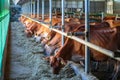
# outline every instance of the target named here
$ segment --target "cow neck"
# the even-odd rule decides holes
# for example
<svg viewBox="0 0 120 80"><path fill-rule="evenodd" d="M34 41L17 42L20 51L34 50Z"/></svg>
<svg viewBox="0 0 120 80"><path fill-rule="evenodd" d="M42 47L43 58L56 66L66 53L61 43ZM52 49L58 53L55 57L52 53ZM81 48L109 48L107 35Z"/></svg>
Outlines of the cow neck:
<svg viewBox="0 0 120 80"><path fill-rule="evenodd" d="M60 57L64 59L65 60L70 60L72 56L72 49L74 45L73 44L72 40L73 39L67 38L64 44L56 54L55 56L58 57Z"/></svg>

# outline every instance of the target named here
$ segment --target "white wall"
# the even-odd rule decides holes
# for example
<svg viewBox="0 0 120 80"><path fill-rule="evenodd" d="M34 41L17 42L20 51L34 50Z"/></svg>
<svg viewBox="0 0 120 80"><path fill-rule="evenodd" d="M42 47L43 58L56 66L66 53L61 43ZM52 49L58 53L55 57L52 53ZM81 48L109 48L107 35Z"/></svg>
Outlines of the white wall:
<svg viewBox="0 0 120 80"><path fill-rule="evenodd" d="M107 4L107 13L109 14L113 14L113 1L108 1Z"/></svg>

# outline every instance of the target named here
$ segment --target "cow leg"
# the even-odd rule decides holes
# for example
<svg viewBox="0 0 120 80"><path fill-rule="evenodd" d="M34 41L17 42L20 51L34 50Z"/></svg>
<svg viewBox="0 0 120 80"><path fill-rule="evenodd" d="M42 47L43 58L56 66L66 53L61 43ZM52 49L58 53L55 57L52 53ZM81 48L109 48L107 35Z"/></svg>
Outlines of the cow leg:
<svg viewBox="0 0 120 80"><path fill-rule="evenodd" d="M112 80L117 80L119 70L120 64L119 60L118 62L117 60L116 63L115 63L113 72L109 79Z"/></svg>

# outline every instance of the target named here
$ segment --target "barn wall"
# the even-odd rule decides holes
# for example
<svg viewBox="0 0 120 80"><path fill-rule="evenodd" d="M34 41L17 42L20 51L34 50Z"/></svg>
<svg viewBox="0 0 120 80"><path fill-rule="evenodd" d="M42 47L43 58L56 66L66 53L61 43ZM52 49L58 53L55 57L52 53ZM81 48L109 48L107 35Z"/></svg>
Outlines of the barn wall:
<svg viewBox="0 0 120 80"><path fill-rule="evenodd" d="M66 9L67 8L82 8L83 6L83 1L79 1L67 0L67 2L66 0L64 4L66 5L64 5ZM61 6L61 0L57 0L59 1L53 1L53 7L60 8Z"/></svg>
<svg viewBox="0 0 120 80"><path fill-rule="evenodd" d="M107 13L109 14L113 14L113 1L111 0L112 1L108 1L107 4Z"/></svg>
<svg viewBox="0 0 120 80"><path fill-rule="evenodd" d="M114 4L114 13L116 14L120 14L120 1L115 1Z"/></svg>
<svg viewBox="0 0 120 80"><path fill-rule="evenodd" d="M105 3L106 5L105 0L91 0L90 3L90 13L96 13L105 12L106 10L106 8ZM71 0L67 0L67 2L65 2L65 8L79 8L83 10L84 12L84 1L80 0L79 1L77 0L75 1ZM61 0L59 1L55 1L57 2L53 1L53 7L55 7L60 8L61 6L60 1L61 3ZM55 6L55 4L56 4L56 5Z"/></svg>
<svg viewBox="0 0 120 80"><path fill-rule="evenodd" d="M90 8L90 12L92 13L96 13L105 12L106 11L106 7L105 4L106 4L104 0L93 0L95 1L90 1L90 6L91 4ZM81 0L74 1L72 0L67 0L67 2L65 2L65 8L69 8L70 13L72 11L73 13L75 8L79 8L83 10L84 12L84 2ZM26 14L30 13L30 2L28 2L22 5L22 12ZM61 11L61 0L55 1L53 0L53 5L52 3L53 8L59 8ZM49 1L47 0L45 0L45 14L48 14L49 12ZM40 1L40 9L39 10L41 15L42 9L42 4L41 0ZM33 10L33 14L34 13L38 11L36 9L38 8L34 8ZM36 5L35 7L37 7L37 2ZM35 4L34 2L33 5Z"/></svg>
<svg viewBox="0 0 120 80"><path fill-rule="evenodd" d="M106 8L105 4L105 0L91 0L90 3L90 12L93 13L105 12ZM82 8L84 11L84 2L81 0L77 0L75 1L71 0L67 0L67 2L65 2L65 7L68 8ZM53 2L53 7L55 7L60 8L61 4L60 5L61 0L56 2L54 1ZM56 6L55 4L56 3Z"/></svg>
<svg viewBox="0 0 120 80"><path fill-rule="evenodd" d="M105 12L105 1L90 1L90 13L96 13Z"/></svg>

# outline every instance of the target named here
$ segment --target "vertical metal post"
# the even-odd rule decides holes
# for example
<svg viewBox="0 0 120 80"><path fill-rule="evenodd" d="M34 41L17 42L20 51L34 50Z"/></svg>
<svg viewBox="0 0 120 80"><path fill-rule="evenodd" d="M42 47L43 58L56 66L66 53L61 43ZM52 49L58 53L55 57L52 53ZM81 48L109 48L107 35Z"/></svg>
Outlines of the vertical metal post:
<svg viewBox="0 0 120 80"><path fill-rule="evenodd" d="M37 0L37 18L39 18L39 13L40 15L39 11L40 13L39 9L40 11L39 7L39 3L40 5L39 0Z"/></svg>
<svg viewBox="0 0 120 80"><path fill-rule="evenodd" d="M117 20L118 16L118 14L116 14L115 20Z"/></svg>
<svg viewBox="0 0 120 80"><path fill-rule="evenodd" d="M29 17L31 13L31 2L29 2Z"/></svg>
<svg viewBox="0 0 120 80"><path fill-rule="evenodd" d="M88 41L89 43L89 27L90 29L89 24L89 6L90 8L89 4L89 0L85 0L85 30L86 34L85 37L85 41ZM89 73L90 69L90 54L89 47L85 45L85 72L86 74Z"/></svg>
<svg viewBox="0 0 120 80"><path fill-rule="evenodd" d="M42 20L44 20L44 0L42 0Z"/></svg>
<svg viewBox="0 0 120 80"><path fill-rule="evenodd" d="M72 6L72 0L71 3L71 14L72 12L72 8L73 4ZM70 18L72 16L70 13Z"/></svg>
<svg viewBox="0 0 120 80"><path fill-rule="evenodd" d="M64 32L64 0L62 0L62 32ZM64 36L62 34L62 45L64 45Z"/></svg>
<svg viewBox="0 0 120 80"><path fill-rule="evenodd" d="M52 0L49 0L49 12L50 24L50 28L52 28Z"/></svg>
<svg viewBox="0 0 120 80"><path fill-rule="evenodd" d="M55 2L55 7L54 5L55 12L56 18L57 16L57 12L56 1Z"/></svg>
<svg viewBox="0 0 120 80"><path fill-rule="evenodd" d="M35 5L35 0L33 3L33 10L35 12L33 12L35 16L36 11L35 13L36 10Z"/></svg>
<svg viewBox="0 0 120 80"><path fill-rule="evenodd" d="M31 17L32 15L32 0L31 1Z"/></svg>
<svg viewBox="0 0 120 80"><path fill-rule="evenodd" d="M104 12L101 13L101 19L103 23L104 16Z"/></svg>

